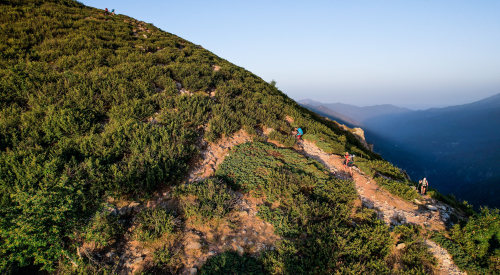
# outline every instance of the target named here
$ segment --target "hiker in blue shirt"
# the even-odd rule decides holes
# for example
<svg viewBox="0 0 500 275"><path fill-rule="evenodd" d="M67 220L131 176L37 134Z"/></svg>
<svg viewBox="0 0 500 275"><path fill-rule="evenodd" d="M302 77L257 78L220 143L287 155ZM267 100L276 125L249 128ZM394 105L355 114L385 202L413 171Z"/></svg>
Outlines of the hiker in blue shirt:
<svg viewBox="0 0 500 275"><path fill-rule="evenodd" d="M296 138L298 142L300 140L302 135L303 135L303 130L300 128L295 128L296 132Z"/></svg>

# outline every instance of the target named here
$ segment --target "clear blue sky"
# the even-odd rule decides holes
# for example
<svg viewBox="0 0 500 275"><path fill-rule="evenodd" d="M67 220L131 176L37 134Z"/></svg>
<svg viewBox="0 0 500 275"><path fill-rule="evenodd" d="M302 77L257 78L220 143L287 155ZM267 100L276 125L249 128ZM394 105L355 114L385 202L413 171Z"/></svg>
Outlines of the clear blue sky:
<svg viewBox="0 0 500 275"><path fill-rule="evenodd" d="M84 4L99 8L114 8L118 12L152 24L163 30L177 35L202 46L219 56L258 75L268 82L274 79L281 90L296 100L308 98L327 103L339 102L363 106L388 103L415 109L463 104L482 99L500 92L500 0L469 1L453 0L429 1L425 0L405 1L368 0L364 1L255 1L191 1L187 0L167 1L82 0Z"/></svg>

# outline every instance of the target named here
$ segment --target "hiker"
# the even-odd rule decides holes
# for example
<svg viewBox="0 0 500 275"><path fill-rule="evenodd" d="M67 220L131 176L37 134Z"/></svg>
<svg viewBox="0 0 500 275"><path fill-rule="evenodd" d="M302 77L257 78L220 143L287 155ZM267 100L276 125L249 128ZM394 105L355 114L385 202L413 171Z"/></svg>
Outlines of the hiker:
<svg viewBox="0 0 500 275"><path fill-rule="evenodd" d="M347 152L345 152L344 157L344 163L343 161L344 168L344 172L346 172L348 166L349 160L350 156L349 158L349 153Z"/></svg>
<svg viewBox="0 0 500 275"><path fill-rule="evenodd" d="M421 188L421 194L425 195L427 191L428 187L428 182L426 178L425 177L422 179Z"/></svg>
<svg viewBox="0 0 500 275"><path fill-rule="evenodd" d="M417 192L420 193L421 193L422 183L423 178L420 180L419 181L417 187Z"/></svg>
<svg viewBox="0 0 500 275"><path fill-rule="evenodd" d="M347 167L349 168L349 173L352 177L353 174L352 173L352 168L354 165L354 159L355 155L349 155L347 163Z"/></svg>
<svg viewBox="0 0 500 275"><path fill-rule="evenodd" d="M115 15L115 10L113 9L112 8L111 15Z"/></svg>
<svg viewBox="0 0 500 275"><path fill-rule="evenodd" d="M300 128L295 128L296 134L296 138L298 142L300 140L302 135L303 135L303 130Z"/></svg>
<svg viewBox="0 0 500 275"><path fill-rule="evenodd" d="M108 15L109 11L108 12L108 8L105 8L105 10L104 14L107 15Z"/></svg>

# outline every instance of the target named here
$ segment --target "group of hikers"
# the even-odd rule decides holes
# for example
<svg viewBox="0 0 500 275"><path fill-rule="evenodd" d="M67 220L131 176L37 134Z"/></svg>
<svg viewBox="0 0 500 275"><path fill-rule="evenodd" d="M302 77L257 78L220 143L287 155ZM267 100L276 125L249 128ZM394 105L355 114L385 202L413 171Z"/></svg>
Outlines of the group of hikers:
<svg viewBox="0 0 500 275"><path fill-rule="evenodd" d="M105 15L111 15L109 14L114 15L115 15L115 11L113 8L110 13L108 9L109 8L105 8Z"/></svg>
<svg viewBox="0 0 500 275"><path fill-rule="evenodd" d="M352 155L347 152L345 152L344 157L343 166L345 174L349 169L349 175L353 176L352 175L352 168L354 165L354 159L355 155L353 153ZM424 176L419 182L417 189L420 194L425 195L427 192L429 184L426 178ZM300 141L302 136L304 133L302 129L296 127L292 133L295 137L298 143Z"/></svg>
<svg viewBox="0 0 500 275"><path fill-rule="evenodd" d="M349 174L352 175L352 168L354 165L354 159L355 155L351 155L347 152L345 152L344 159L345 157L344 161L343 166L344 164L344 172L348 172L346 171L349 170ZM292 133L292 135L294 135L298 143L300 141L302 136L304 133L302 129L296 127Z"/></svg>

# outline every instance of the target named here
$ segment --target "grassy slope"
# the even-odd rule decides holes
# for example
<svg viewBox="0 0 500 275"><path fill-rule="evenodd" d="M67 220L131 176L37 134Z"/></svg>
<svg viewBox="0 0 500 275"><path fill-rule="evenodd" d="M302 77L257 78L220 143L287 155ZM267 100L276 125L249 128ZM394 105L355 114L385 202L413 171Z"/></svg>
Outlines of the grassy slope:
<svg viewBox="0 0 500 275"><path fill-rule="evenodd" d="M39 268L51 271L76 257L76 248L84 242L94 241L105 247L120 231L116 221L98 216L106 196L142 199L161 185L172 185L182 180L188 168L188 163L197 153L195 142L200 134L211 141L242 128L253 135L256 128L270 127L275 129L275 138L287 141L286 136L293 126L299 126L331 152L339 154L347 150L363 154L368 161L378 160L378 156L364 149L352 135L341 130L333 122L325 121L298 105L274 87L251 73L224 60L198 46L143 22L122 15L104 16L101 10L90 8L70 0L36 1L10 1L0 5L0 184L0 270L7 272L21 266L36 264ZM179 96L176 81L195 95ZM285 122L286 115L295 118L291 126ZM155 117L159 124L148 123L149 117ZM214 99L209 96L212 90L217 91ZM286 257L295 257L290 249ZM221 66L216 72L213 66Z"/></svg>

